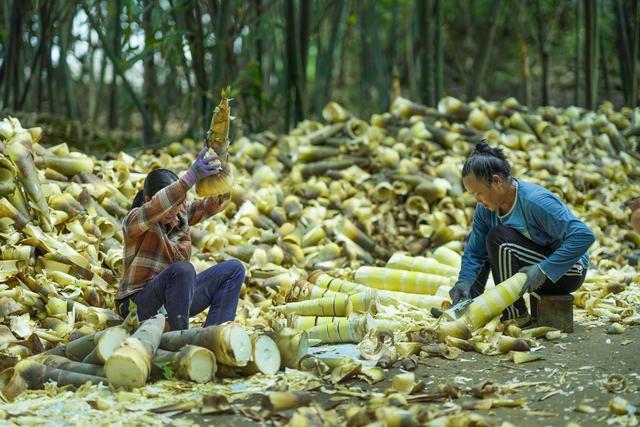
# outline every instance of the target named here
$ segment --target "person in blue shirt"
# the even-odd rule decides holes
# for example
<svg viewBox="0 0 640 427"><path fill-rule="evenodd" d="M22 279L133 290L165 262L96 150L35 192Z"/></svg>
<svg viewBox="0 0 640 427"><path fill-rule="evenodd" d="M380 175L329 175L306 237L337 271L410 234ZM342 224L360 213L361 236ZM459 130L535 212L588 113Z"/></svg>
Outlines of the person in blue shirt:
<svg viewBox="0 0 640 427"><path fill-rule="evenodd" d="M456 283L450 292L453 303L476 297L484 292L489 272L491 272L495 283L500 283L518 272L524 272L527 276L523 292L535 292L539 294L568 294L579 288L584 281L589 263L587 251L595 239L593 232L581 221L577 219L562 201L555 195L541 186L516 179L512 174L511 167L501 149L490 147L485 141L481 141L463 164L462 175L464 187L477 201L471 230L462 258L461 270ZM521 298L503 312L502 320L516 319L517 324L524 325L531 321L524 300Z"/></svg>

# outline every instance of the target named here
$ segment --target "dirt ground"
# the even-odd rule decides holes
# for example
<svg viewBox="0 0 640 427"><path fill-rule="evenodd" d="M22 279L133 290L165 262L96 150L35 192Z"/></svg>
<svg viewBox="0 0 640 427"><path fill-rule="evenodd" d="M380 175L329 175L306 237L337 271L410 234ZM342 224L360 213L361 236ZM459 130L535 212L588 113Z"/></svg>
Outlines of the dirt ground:
<svg viewBox="0 0 640 427"><path fill-rule="evenodd" d="M480 401L471 395L470 388L489 380L499 387L514 389L512 394L499 393L496 397L514 400L526 397L526 402L522 407L467 411L481 416L494 425L531 426L578 426L638 425L639 418L615 416L608 411L609 401L616 395L604 388L612 374L624 379L624 390L616 393L636 408L640 407L640 326L631 326L621 335L607 335L605 325L584 316L575 326L575 332L558 341L539 340L540 348L535 349L544 359L516 366L508 356L486 356L473 352L463 352L457 360L429 358L415 371L416 379L425 382L424 394L437 393L439 384L455 384L461 391L461 398L452 400L448 398L425 404L430 412L457 414L461 408ZM50 386L43 390L26 392L13 403L0 403L0 426L29 425L56 426L60 425L127 426L170 425L228 426L283 425L294 412L287 411L261 422L260 417L266 415L259 404L265 393L279 386L317 390L310 392L317 405L325 409L336 408L339 424L344 425L344 410L350 406L365 406L373 392L383 396L399 368L387 371L386 380L372 386L361 380L352 380L334 387L307 374L293 373L275 377L257 376L247 380L198 384L181 381L160 381L131 392L110 390L108 386L83 387L75 392ZM231 400L231 415L199 416L200 408L214 408L202 400L223 395ZM579 404L593 413L575 411ZM307 379L300 382L301 375Z"/></svg>
<svg viewBox="0 0 640 427"><path fill-rule="evenodd" d="M464 389L488 380L501 385L523 382L539 384L517 389L517 393L506 396L513 399L525 397L529 400L523 408L502 408L474 411L485 416L497 425L507 421L516 426L566 426L570 421L582 426L631 425L628 420L616 419L607 409L609 400L615 395L606 390L603 384L611 374L620 374L627 380L626 390L617 394L636 406L640 408L640 327L632 327L620 335L607 335L605 325L594 325L576 324L574 333L559 341L540 341L543 360L517 365L504 356L487 356L470 352L463 353L457 361L437 358L429 359L427 366L421 366L415 371L416 377L426 383L426 391L436 391L437 384L453 382ZM199 417L187 415L178 418L185 417L199 425L233 426L238 427L257 425L256 421L239 415L230 415L211 417ZM373 386L361 381L351 383L351 391L383 391L391 386L391 379L398 369L394 369L387 376L387 380ZM574 408L580 404L585 404L597 410L594 414L579 413ZM329 395L315 391L314 398L322 405L329 405ZM459 404L477 399L467 394L452 403ZM353 403L366 402L353 397ZM438 402L429 405L442 405L451 403Z"/></svg>

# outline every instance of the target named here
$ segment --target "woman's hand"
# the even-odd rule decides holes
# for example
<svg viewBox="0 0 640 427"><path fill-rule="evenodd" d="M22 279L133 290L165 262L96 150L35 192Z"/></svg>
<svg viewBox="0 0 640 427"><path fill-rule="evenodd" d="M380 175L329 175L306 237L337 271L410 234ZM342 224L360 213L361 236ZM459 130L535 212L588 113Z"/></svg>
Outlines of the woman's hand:
<svg viewBox="0 0 640 427"><path fill-rule="evenodd" d="M210 176L217 175L220 171L221 164L216 153L205 158L208 148L204 146L201 150L190 168L184 176L185 181L192 187L197 181Z"/></svg>
<svg viewBox="0 0 640 427"><path fill-rule="evenodd" d="M191 168L195 173L198 180L202 179L206 177L218 174L221 166L221 164L218 160L218 156L214 153L212 156L204 157L207 152L208 148L204 147L199 153L191 167Z"/></svg>

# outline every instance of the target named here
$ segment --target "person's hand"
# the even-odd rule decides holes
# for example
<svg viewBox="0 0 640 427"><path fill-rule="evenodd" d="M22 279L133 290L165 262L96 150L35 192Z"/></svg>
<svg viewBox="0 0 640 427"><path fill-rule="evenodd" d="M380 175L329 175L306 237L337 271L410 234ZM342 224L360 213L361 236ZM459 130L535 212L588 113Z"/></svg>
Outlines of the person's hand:
<svg viewBox="0 0 640 427"><path fill-rule="evenodd" d="M450 296L452 300L452 304L454 305L461 301L464 301L471 298L470 292L472 285L472 283L462 281L458 281L454 286L449 292Z"/></svg>
<svg viewBox="0 0 640 427"><path fill-rule="evenodd" d="M198 181L206 177L219 174L221 165L216 154L206 157L205 158L208 148L204 146L201 150L190 168L185 175L185 180L192 186Z"/></svg>
<svg viewBox="0 0 640 427"><path fill-rule="evenodd" d="M521 292L521 296L526 292L534 292L544 284L547 278L545 274L541 269L537 263L533 265L525 266L518 271L521 273L525 273L527 276L525 283Z"/></svg>

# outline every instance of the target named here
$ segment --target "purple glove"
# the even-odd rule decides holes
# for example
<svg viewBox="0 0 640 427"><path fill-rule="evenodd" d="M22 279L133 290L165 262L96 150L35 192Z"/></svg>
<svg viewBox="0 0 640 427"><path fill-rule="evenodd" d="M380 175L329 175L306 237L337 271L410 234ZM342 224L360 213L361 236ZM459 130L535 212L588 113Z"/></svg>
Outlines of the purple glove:
<svg viewBox="0 0 640 427"><path fill-rule="evenodd" d="M206 146L199 153L194 162L183 178L191 188L194 184L198 181L206 177L218 174L221 164L217 159L217 155L206 157L204 157L208 149Z"/></svg>

